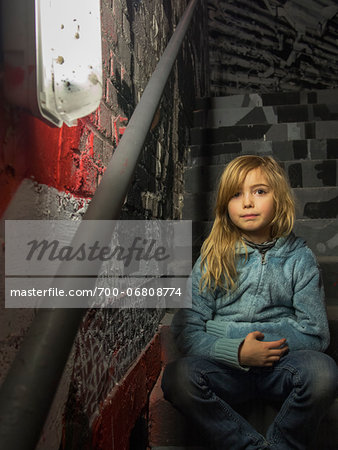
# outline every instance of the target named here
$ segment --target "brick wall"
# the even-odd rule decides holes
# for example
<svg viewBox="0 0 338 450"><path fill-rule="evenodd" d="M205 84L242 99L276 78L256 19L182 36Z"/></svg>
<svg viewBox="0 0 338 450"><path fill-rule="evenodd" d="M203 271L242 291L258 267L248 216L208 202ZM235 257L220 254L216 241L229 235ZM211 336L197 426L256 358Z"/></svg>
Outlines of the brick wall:
<svg viewBox="0 0 338 450"><path fill-rule="evenodd" d="M0 140L1 164L0 181L2 196L0 204L2 219L65 219L80 220L127 125L133 111L188 1L101 0L103 81L104 94L100 106L96 112L80 120L77 127L57 129L1 101L0 105ZM101 405L154 334L163 312L150 310L91 310L87 314L77 338L59 390L38 447L50 450L59 447L62 433L62 447L67 448L83 448L91 439L93 424L100 413ZM122 218L141 218L177 219L181 217L182 195L182 171L184 166L193 99L206 94L208 89L206 65L204 6L200 6L176 64L155 117L151 131L122 211ZM3 286L2 282L2 306L0 314L1 379L4 378L34 315L32 310L5 310L3 306ZM5 66L1 72L2 77L10 76ZM2 263L4 256L4 236L2 231L2 258Z"/></svg>
<svg viewBox="0 0 338 450"><path fill-rule="evenodd" d="M271 0L252 1L248 0L208 0L209 22L210 78L211 82L210 89L214 96L234 93L247 92L296 91L303 89L335 88L338 84L338 49L337 45L338 33L338 4L332 0L289 0L285 1Z"/></svg>

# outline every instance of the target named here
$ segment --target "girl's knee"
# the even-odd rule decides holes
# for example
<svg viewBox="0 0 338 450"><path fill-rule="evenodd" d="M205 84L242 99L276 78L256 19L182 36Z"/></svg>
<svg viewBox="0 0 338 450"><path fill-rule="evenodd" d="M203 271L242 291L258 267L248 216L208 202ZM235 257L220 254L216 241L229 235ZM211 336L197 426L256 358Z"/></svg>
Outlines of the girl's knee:
<svg viewBox="0 0 338 450"><path fill-rule="evenodd" d="M323 354L321 370L320 370L318 378L315 379L314 385L316 389L314 394L316 394L320 397L326 397L333 400L338 392L338 368L336 363L329 355Z"/></svg>
<svg viewBox="0 0 338 450"><path fill-rule="evenodd" d="M337 365L331 357L321 352L309 351L300 352L297 368L297 371L304 387L308 389L313 401L319 401L323 399L334 399L338 389L338 370Z"/></svg>

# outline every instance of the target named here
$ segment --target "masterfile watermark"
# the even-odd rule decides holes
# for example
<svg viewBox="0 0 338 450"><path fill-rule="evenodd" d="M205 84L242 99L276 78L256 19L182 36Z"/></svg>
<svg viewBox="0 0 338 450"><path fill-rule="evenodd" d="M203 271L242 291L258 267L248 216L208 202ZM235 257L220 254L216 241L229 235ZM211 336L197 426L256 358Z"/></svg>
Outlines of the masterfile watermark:
<svg viewBox="0 0 338 450"><path fill-rule="evenodd" d="M10 278L6 280L6 308L13 308L142 308L178 308L191 307L191 278L174 278L126 278L118 282L104 283L99 279L95 280L86 278L82 279L62 278L53 279L47 278Z"/></svg>
<svg viewBox="0 0 338 450"><path fill-rule="evenodd" d="M185 221L37 221L5 221L6 307L127 307L158 307L164 302L165 307L186 307L186 288L192 265L191 256L191 221Z"/></svg>
<svg viewBox="0 0 338 450"><path fill-rule="evenodd" d="M143 239L140 237L135 237L130 247L126 248L122 246L116 246L112 248L108 246L101 247L97 240L91 245L82 242L77 248L67 245L61 245L57 239L50 242L45 239L39 241L35 239L27 243L29 250L25 260L31 261L35 257L37 261L46 260L53 261L57 260L62 261L92 261L97 260L102 261L108 261L115 258L118 261L123 261L124 267L129 267L132 260L139 261L148 261L152 259L156 261L162 261L171 257L166 248L162 246L155 247L157 242L155 239Z"/></svg>
<svg viewBox="0 0 338 450"><path fill-rule="evenodd" d="M189 275L191 270L191 221L98 221L94 220L84 221L40 221L13 221L5 222L5 242L6 276L16 276L49 276L62 275L97 276L102 271L108 271L116 276L129 275L147 276L151 275L182 276Z"/></svg>

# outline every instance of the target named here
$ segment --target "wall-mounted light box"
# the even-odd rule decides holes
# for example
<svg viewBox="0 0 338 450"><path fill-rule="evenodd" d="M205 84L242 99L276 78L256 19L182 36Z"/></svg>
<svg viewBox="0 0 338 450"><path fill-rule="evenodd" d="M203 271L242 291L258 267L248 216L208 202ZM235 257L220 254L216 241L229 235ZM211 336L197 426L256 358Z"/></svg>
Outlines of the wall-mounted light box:
<svg viewBox="0 0 338 450"><path fill-rule="evenodd" d="M2 0L2 14L4 78L4 96L10 103L28 109L33 114L41 117L60 127L64 122L69 126L76 125L77 119L86 116L97 109L102 95L101 23L100 16L100 0Z"/></svg>

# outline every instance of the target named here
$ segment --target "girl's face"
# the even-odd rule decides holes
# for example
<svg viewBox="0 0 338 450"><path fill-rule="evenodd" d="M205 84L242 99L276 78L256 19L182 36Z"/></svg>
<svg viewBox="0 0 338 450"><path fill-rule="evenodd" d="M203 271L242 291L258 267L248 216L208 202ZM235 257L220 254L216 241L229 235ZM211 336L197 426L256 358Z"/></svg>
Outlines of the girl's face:
<svg viewBox="0 0 338 450"><path fill-rule="evenodd" d="M228 204L228 213L231 220L239 229L244 237L253 242L258 243L263 243L271 238L271 221L273 220L275 212L275 206L273 196L273 192L267 181L266 177L260 168L249 171L242 185L239 190L230 200Z"/></svg>

